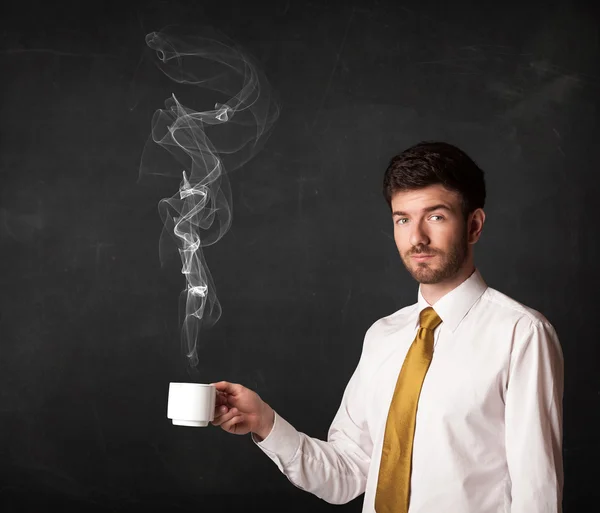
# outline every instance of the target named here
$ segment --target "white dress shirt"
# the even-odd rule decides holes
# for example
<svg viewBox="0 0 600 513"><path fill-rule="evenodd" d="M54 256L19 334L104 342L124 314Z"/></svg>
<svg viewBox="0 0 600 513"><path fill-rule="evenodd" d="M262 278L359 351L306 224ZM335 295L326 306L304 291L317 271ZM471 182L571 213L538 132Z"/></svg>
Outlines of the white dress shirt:
<svg viewBox="0 0 600 513"><path fill-rule="evenodd" d="M366 333L360 359L343 395L340 406L329 430L327 441L318 440L298 431L276 413L273 429L263 441L252 438L294 485L334 504L344 504L365 492L362 513L373 513L383 440L388 411L401 366L418 329L419 312L431 305L443 321L434 332L434 354L421 391L416 418L409 513L561 513L562 507L563 474L562 443L563 354L555 329L542 314L487 286L477 268L467 280L432 305L426 302L419 287L417 302L375 322Z"/></svg>

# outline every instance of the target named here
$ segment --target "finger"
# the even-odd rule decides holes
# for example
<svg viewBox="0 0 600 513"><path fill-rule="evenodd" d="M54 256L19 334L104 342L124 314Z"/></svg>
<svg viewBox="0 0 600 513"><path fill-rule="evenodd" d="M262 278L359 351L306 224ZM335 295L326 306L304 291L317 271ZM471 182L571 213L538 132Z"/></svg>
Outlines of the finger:
<svg viewBox="0 0 600 513"><path fill-rule="evenodd" d="M229 411L229 409L228 407L223 405L216 408L215 407L214 416L215 419L220 417Z"/></svg>
<svg viewBox="0 0 600 513"><path fill-rule="evenodd" d="M229 421L234 417L240 414L238 410L234 408L232 408L227 412L214 418L212 422L214 426L219 426Z"/></svg>
<svg viewBox="0 0 600 513"><path fill-rule="evenodd" d="M215 404L217 407L223 405L227 405L228 403L228 395L222 392L217 392Z"/></svg>
<svg viewBox="0 0 600 513"><path fill-rule="evenodd" d="M221 425L222 429L223 429L229 432L235 433L236 431L237 425L241 423L243 420L243 416L238 414L229 420L225 422Z"/></svg>
<svg viewBox="0 0 600 513"><path fill-rule="evenodd" d="M212 384L218 391L233 395L239 394L243 388L242 385L225 381L220 381Z"/></svg>

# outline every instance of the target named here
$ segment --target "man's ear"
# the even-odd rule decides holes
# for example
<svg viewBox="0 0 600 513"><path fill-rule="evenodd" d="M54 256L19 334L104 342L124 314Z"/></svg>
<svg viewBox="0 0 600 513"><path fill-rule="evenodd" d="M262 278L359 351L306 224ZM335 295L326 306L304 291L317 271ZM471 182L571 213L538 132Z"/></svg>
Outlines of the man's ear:
<svg viewBox="0 0 600 513"><path fill-rule="evenodd" d="M486 216L484 211L481 207L472 212L469 217L468 232L468 242L471 244L475 244L479 239L481 235L485 221Z"/></svg>

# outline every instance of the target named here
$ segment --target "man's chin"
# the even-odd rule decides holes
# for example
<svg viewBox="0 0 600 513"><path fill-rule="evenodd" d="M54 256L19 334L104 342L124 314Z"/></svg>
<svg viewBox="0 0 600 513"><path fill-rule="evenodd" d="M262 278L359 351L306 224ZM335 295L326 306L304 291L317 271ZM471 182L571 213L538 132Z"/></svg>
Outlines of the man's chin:
<svg viewBox="0 0 600 513"><path fill-rule="evenodd" d="M415 274L413 272L413 277L418 283L423 284L436 284L440 282L441 281L437 275L433 275Z"/></svg>
<svg viewBox="0 0 600 513"><path fill-rule="evenodd" d="M418 282L422 284L435 284L440 282L442 273L439 272L439 270L433 269L429 264L423 265L418 263L413 266L409 267L407 265L407 269L414 279Z"/></svg>
<svg viewBox="0 0 600 513"><path fill-rule="evenodd" d="M437 282L437 273L430 269L426 269L420 268L422 269L408 268L409 272L415 280L421 283L428 284Z"/></svg>

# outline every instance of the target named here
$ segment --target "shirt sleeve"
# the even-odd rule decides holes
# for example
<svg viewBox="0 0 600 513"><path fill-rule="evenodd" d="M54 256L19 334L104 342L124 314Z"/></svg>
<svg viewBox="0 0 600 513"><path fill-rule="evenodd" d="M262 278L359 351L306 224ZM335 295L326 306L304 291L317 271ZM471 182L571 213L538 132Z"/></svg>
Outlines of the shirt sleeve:
<svg viewBox="0 0 600 513"><path fill-rule="evenodd" d="M564 378L563 353L556 333L549 321L531 323L530 329L516 344L511 358L505 408L506 444L507 463L511 482L512 508L510 513L562 513L563 471L562 448L563 422L562 418Z"/></svg>
<svg viewBox="0 0 600 513"><path fill-rule="evenodd" d="M360 361L344 391L341 403L328 432L327 441L316 439L296 430L293 426L276 413L274 426L269 435L261 442L252 434L253 442L273 461L290 482L300 489L307 491L331 504L344 504L352 500L365 491L367 477L373 445L367 428L364 414L363 389L361 385L361 364Z"/></svg>

